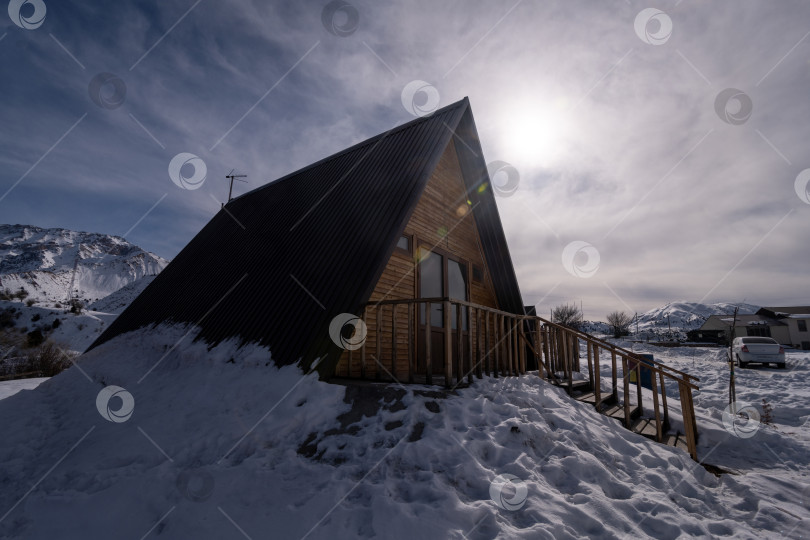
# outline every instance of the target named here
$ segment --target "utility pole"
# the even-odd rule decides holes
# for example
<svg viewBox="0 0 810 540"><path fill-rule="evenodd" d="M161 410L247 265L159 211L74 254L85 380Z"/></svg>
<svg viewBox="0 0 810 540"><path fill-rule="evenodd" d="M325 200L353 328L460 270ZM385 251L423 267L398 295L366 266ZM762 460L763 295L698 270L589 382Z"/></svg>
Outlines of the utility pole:
<svg viewBox="0 0 810 540"><path fill-rule="evenodd" d="M228 199L227 201L230 202L232 198L232 191L233 183L235 179L242 182L246 182L245 180L241 180L241 178L246 178L248 175L234 175L233 170L227 175L225 177L230 180L230 183Z"/></svg>

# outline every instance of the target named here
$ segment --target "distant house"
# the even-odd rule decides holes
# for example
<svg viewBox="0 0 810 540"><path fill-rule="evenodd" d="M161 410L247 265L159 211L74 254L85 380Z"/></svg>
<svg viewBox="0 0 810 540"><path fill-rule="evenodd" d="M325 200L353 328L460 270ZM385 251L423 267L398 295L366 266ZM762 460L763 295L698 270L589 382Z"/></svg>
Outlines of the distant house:
<svg viewBox="0 0 810 540"><path fill-rule="evenodd" d="M796 306L792 307L763 307L756 313L773 318L786 325L788 332L788 337L786 341L780 341L780 343L788 344L797 349L810 350L810 331L807 330L810 325L810 306Z"/></svg>
<svg viewBox="0 0 810 540"><path fill-rule="evenodd" d="M757 314L738 314L735 321L734 315L711 315L699 329L690 332L690 338L698 341L728 344L732 335L732 325L734 329L733 335L736 337L755 336L771 337L782 344L790 344L788 326L783 322L775 318L758 312Z"/></svg>
<svg viewBox="0 0 810 540"><path fill-rule="evenodd" d="M189 323L200 327L200 338L212 344L231 338L268 346L277 365L297 363L305 368L316 367L324 377L386 378L398 380L431 379L433 374L460 379L469 372L474 342L506 339L500 368L521 373L527 368L517 360L526 353L517 346L518 322L526 314L469 103L467 98L363 142L229 201L96 341L91 348L127 331L164 322ZM367 355L359 342L368 343L374 352Z"/></svg>

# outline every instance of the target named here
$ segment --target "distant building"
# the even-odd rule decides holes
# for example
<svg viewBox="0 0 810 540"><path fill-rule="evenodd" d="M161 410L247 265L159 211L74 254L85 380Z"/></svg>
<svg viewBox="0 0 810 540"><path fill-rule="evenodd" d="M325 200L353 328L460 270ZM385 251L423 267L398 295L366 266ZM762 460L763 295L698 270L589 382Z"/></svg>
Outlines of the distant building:
<svg viewBox="0 0 810 540"><path fill-rule="evenodd" d="M794 307L763 307L757 313L777 320L786 325L788 332L788 340L779 342L790 345L797 349L810 350L810 331L807 330L810 325L810 306L796 306Z"/></svg>
<svg viewBox="0 0 810 540"><path fill-rule="evenodd" d="M694 340L699 341L728 344L732 335L732 325L734 328L733 337L755 336L770 337L783 344L789 344L790 340L787 324L773 317L759 313L755 314L738 314L735 321L734 315L711 315L698 330L690 332L690 338Z"/></svg>
<svg viewBox="0 0 810 540"><path fill-rule="evenodd" d="M770 337L784 345L799 349L810 350L810 332L808 328L810 324L810 307L806 306L796 307L770 307L762 308L754 314L738 314L735 321L734 315L711 315L699 329L690 332L690 339L697 341L727 344L732 336L732 324L734 328L733 337L757 336Z"/></svg>

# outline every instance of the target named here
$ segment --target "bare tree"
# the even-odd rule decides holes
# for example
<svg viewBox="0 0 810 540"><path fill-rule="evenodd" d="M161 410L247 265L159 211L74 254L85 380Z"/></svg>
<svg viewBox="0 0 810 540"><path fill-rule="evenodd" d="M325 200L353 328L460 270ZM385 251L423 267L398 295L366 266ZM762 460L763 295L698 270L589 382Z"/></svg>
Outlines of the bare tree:
<svg viewBox="0 0 810 540"><path fill-rule="evenodd" d="M578 329L583 320L583 316L579 307L575 304L562 304L553 309L552 314L553 322L563 326Z"/></svg>
<svg viewBox="0 0 810 540"><path fill-rule="evenodd" d="M629 334L629 328L633 320L632 316L624 312L616 311L607 314L607 323L611 326L615 339Z"/></svg>

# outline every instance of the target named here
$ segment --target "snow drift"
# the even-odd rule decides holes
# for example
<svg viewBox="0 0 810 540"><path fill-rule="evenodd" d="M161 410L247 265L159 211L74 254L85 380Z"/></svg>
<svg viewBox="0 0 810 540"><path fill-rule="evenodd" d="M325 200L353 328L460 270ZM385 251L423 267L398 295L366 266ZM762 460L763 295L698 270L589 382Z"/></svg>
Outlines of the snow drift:
<svg viewBox="0 0 810 540"><path fill-rule="evenodd" d="M267 350L224 343L210 350L182 328L161 328L122 335L84 355L79 364L37 387L0 401L4 432L0 445L0 534L5 538L237 538L393 538L397 539L642 537L673 538L684 536L759 538L790 529L795 523L740 477L712 475L683 452L645 440L533 376L478 380L472 387L448 394L435 387L390 385L385 390L327 384L293 366L276 369ZM525 499L517 510L506 510L492 500L491 487L498 476L510 475L525 487ZM133 396L134 408L124 421L109 421L127 400L96 404L100 391L113 385ZM520 488L507 489L503 500L516 501Z"/></svg>

